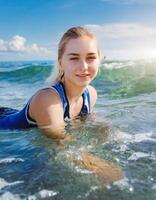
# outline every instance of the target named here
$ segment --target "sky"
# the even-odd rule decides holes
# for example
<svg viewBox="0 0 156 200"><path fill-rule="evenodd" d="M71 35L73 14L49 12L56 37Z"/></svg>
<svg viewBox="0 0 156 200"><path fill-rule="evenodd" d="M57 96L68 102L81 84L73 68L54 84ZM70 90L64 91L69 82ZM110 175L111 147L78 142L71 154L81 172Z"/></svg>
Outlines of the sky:
<svg viewBox="0 0 156 200"><path fill-rule="evenodd" d="M78 1L70 0L9 0L0 0L0 61L31 60L55 60L57 57L57 49L58 43L61 37L66 30L74 26L83 26L95 33L99 42L101 50L108 60L122 60L149 59L153 58L156 59L156 0L76 0Z"/></svg>

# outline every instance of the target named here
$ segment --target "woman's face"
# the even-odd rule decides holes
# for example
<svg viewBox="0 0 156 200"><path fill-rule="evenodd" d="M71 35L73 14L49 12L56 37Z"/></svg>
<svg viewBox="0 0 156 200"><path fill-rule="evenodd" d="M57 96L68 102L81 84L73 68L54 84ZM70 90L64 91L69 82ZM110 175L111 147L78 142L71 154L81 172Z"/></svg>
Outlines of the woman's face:
<svg viewBox="0 0 156 200"><path fill-rule="evenodd" d="M59 63L60 68L64 71L64 74L65 82L69 82L77 86L84 87L88 85L95 77L97 75L98 69L100 63L100 59L98 53L97 44L96 40L91 38L87 36L83 36L76 39L70 39L66 45L64 54L63 54L61 60L60 58Z"/></svg>

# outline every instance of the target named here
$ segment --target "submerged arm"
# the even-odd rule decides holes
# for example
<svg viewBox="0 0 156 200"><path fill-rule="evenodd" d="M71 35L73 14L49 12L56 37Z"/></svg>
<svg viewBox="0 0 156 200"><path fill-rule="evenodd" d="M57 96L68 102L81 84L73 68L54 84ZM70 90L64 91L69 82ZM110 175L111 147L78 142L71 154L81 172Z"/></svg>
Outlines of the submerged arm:
<svg viewBox="0 0 156 200"><path fill-rule="evenodd" d="M102 186L105 186L115 181L117 181L123 178L123 174L119 166L109 161L104 160L95 155L94 155L90 153L78 150L77 149L76 153L70 153L66 154L67 159L79 166L84 168L94 173L97 180Z"/></svg>

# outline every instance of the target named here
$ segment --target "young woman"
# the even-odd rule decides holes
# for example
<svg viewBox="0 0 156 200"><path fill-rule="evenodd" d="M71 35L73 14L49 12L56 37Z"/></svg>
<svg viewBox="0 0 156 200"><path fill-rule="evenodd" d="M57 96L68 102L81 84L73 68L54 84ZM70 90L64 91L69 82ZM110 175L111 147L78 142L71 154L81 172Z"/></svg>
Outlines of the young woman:
<svg viewBox="0 0 156 200"><path fill-rule="evenodd" d="M22 110L9 115L5 117L0 117L0 128L10 129L15 128L24 128L39 127L49 137L60 140L65 138L64 126L64 122L69 119L73 119L77 117L82 117L88 114L92 111L96 101L97 95L96 90L88 84L96 77L100 62L100 52L97 41L94 35L86 29L82 27L74 27L66 31L59 42L57 62L58 60L57 76L51 87L39 90L38 92L34 94ZM116 166L89 153L76 150L79 154L81 158L78 158L72 154L67 155L67 159L96 173L97 178L102 185L105 185L121 178L122 176L121 170ZM1 110L2 113L3 108Z"/></svg>
<svg viewBox="0 0 156 200"><path fill-rule="evenodd" d="M74 119L75 117L82 116L86 115L91 112L93 108L96 101L97 96L96 91L93 87L89 85L92 80L96 77L98 70L100 62L100 52L96 38L93 34L86 29L82 27L73 27L65 32L60 41L58 48L57 68L58 72L57 76L54 82L51 87L39 90L36 94L34 94L25 107L20 111L9 115L0 119L0 128L12 129L13 128L28 128L36 126L42 129L44 133L52 138L63 139L65 135L63 129L65 119Z"/></svg>

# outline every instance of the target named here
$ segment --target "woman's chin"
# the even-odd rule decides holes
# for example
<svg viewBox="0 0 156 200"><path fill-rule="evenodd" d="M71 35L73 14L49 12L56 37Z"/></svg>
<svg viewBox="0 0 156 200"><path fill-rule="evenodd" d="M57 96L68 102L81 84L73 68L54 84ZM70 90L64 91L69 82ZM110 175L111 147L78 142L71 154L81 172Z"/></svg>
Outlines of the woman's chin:
<svg viewBox="0 0 156 200"><path fill-rule="evenodd" d="M77 86L81 87L85 87L89 85L90 81L79 81L77 84Z"/></svg>
<svg viewBox="0 0 156 200"><path fill-rule="evenodd" d="M90 84L91 80L89 78L87 79L80 79L78 78L74 80L70 80L71 83L78 87L84 88Z"/></svg>

